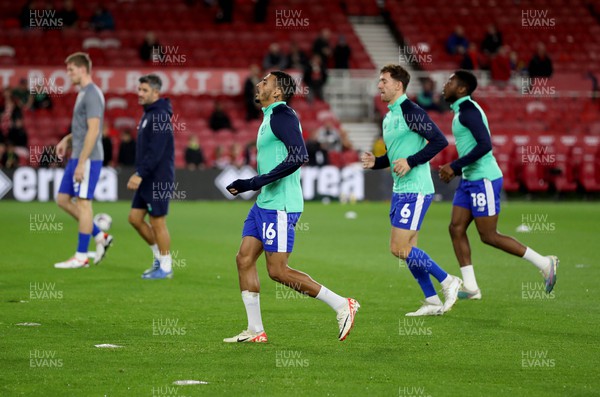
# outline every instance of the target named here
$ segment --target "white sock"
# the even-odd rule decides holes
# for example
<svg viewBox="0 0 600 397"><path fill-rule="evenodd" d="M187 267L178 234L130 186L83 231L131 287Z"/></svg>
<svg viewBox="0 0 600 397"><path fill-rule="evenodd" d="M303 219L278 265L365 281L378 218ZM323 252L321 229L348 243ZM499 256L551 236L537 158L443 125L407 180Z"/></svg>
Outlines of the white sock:
<svg viewBox="0 0 600 397"><path fill-rule="evenodd" d="M440 283L443 288L445 288L449 285L450 285L454 277L449 274L447 274L447 277Z"/></svg>
<svg viewBox="0 0 600 397"><path fill-rule="evenodd" d="M435 295L428 297L424 300L428 303L436 305L441 305L443 304L438 295Z"/></svg>
<svg viewBox="0 0 600 397"><path fill-rule="evenodd" d="M337 311L347 305L347 299L338 295L333 292L329 290L324 286L322 286L319 292L315 298L329 305L333 310Z"/></svg>
<svg viewBox="0 0 600 397"><path fill-rule="evenodd" d="M88 259L87 251L86 253L75 252L75 258L80 261L84 261Z"/></svg>
<svg viewBox="0 0 600 397"><path fill-rule="evenodd" d="M248 330L258 333L264 331L261 314L260 307L260 297L258 292L251 292L247 290L243 290L241 294L246 310L248 321Z"/></svg>
<svg viewBox="0 0 600 397"><path fill-rule="evenodd" d="M149 245L149 246L153 253L154 257L154 258L158 259L160 255L160 252L157 244L152 244L154 245Z"/></svg>
<svg viewBox="0 0 600 397"><path fill-rule="evenodd" d="M460 268L462 274L463 284L466 289L470 291L476 291L478 288L479 290L476 280L474 272L474 268L473 265L468 265Z"/></svg>
<svg viewBox="0 0 600 397"><path fill-rule="evenodd" d="M172 259L170 254L168 255L161 255L159 256L160 268L165 272L171 272L172 270Z"/></svg>
<svg viewBox="0 0 600 397"><path fill-rule="evenodd" d="M525 253L522 258L530 262L534 265L541 271L542 271L544 275L547 275L550 267L550 259L546 257L539 254L530 248L528 246Z"/></svg>

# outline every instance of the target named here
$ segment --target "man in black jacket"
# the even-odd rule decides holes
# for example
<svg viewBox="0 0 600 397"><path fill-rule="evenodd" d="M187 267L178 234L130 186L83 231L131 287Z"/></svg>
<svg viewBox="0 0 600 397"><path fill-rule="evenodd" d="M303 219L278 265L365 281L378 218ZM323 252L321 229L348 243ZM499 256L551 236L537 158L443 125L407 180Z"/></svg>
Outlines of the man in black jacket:
<svg viewBox="0 0 600 397"><path fill-rule="evenodd" d="M147 243L153 252L154 258L152 267L144 272L142 279L156 279L171 278L173 274L172 267L172 259L170 253L170 238L166 223L166 217L168 213L169 201L172 197L175 186L174 179L174 144L173 127L171 120L173 113L170 101L160 97L160 90L163 84L158 76L151 74L139 78L138 96L139 102L144 108L144 113L138 127L136 154L136 172L130 177L127 187L135 192L129 217L129 221ZM144 220L148 213L150 222Z"/></svg>

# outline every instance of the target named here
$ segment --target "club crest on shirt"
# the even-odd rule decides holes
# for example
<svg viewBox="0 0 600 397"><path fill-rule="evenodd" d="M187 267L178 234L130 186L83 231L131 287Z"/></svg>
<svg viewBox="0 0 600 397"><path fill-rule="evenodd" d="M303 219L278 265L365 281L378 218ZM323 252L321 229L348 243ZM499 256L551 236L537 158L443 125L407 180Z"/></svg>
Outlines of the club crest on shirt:
<svg viewBox="0 0 600 397"><path fill-rule="evenodd" d="M143 123L142 124L142 128L145 128L147 124L147 119L144 119Z"/></svg>
<svg viewBox="0 0 600 397"><path fill-rule="evenodd" d="M262 125L259 130L259 134L262 135L263 135L266 129L266 125Z"/></svg>

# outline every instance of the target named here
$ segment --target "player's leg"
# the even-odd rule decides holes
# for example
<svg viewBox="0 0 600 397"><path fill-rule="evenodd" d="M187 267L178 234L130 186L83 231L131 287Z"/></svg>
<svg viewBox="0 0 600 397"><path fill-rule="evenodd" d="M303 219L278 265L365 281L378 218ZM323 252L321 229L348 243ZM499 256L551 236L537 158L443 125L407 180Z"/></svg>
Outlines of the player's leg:
<svg viewBox="0 0 600 397"><path fill-rule="evenodd" d="M58 205L78 221L78 243L76 253L73 258L67 261L55 264L55 268L73 268L86 267L89 265L88 256L88 245L93 234L98 244L102 245L100 259L104 256L105 248L109 246L112 241L112 236L108 240L105 235L97 226L93 224L93 219L92 201L95 187L99 178L101 167L101 161L87 161L86 163L83 180L79 183L74 182L73 177L74 170L77 165L77 159L71 159L68 163L59 188ZM72 196L77 197L74 204L71 199ZM99 262L96 257L95 263Z"/></svg>
<svg viewBox="0 0 600 397"><path fill-rule="evenodd" d="M558 259L554 256L544 256L524 245L514 238L500 233L497 230L498 215L490 216L476 217L475 222L482 242L511 254L522 258L528 261L538 268L544 277L547 292L551 292L556 281L556 268L558 264Z"/></svg>
<svg viewBox="0 0 600 397"><path fill-rule="evenodd" d="M144 275L154 272L160 267L160 253L151 224L145 220L145 218L148 212L147 211L145 203L141 202L136 192L132 203L132 207L128 216L128 221L148 245L152 253L152 259L153 259L151 267L145 270L143 274Z"/></svg>
<svg viewBox="0 0 600 397"><path fill-rule="evenodd" d="M151 228L157 245L159 254L158 258L159 262L159 269L143 278L169 278L173 276L172 263L172 259L170 249L171 240L166 221L166 215L158 216L149 215Z"/></svg>
<svg viewBox="0 0 600 397"><path fill-rule="evenodd" d="M71 195L64 193L58 193L57 199L57 203L60 208L70 215L76 220L78 220L78 213L77 206L73 203Z"/></svg>
<svg viewBox="0 0 600 397"><path fill-rule="evenodd" d="M406 261L408 267L420 286L425 297L425 304L417 311L406 315L438 315L450 309L456 300L456 295L460 286L460 279L448 274L423 251L416 247L420 227L432 199L432 195L410 194L394 194L390 212L390 219L392 226L390 242L390 250L394 256ZM446 298L446 306L441 302L431 282L430 275L434 276L441 284Z"/></svg>
<svg viewBox="0 0 600 397"><path fill-rule="evenodd" d="M295 226L302 213L288 213L284 211L261 211L261 222L264 226L264 237L263 242L269 275L272 279L297 291L317 299L327 304L336 312L339 329L338 339L342 342L346 338L353 326L356 313L360 305L355 299L342 297L312 279L309 275L288 266L288 259L293 249L295 238Z"/></svg>
<svg viewBox="0 0 600 397"><path fill-rule="evenodd" d="M259 220L257 217L258 208L255 204L251 209L244 223L241 245L236 255L236 262L238 273L240 289L247 316L248 324L247 329L243 331L238 335L222 340L227 343L248 342L255 342L262 343L267 342L267 338L262 321L260 306L260 286L259 279L256 267L256 261L263 251L263 244L259 230Z"/></svg>
<svg viewBox="0 0 600 397"><path fill-rule="evenodd" d="M458 205L454 205L452 209L451 221L449 226L449 230L455 254L461 270L463 282L463 286L459 292L458 299L481 299L481 292L477 283L471 258L471 251L470 244L467 233L468 228L473 220L471 209Z"/></svg>
<svg viewBox="0 0 600 397"><path fill-rule="evenodd" d="M473 204L478 206L479 211L474 213L475 223L482 242L486 244L502 250L513 255L521 257L527 260L539 269L545 279L546 291L551 292L556 282L556 272L558 264L558 258L555 256L542 256L530 248L522 244L513 237L501 234L497 230L498 215L500 211L500 193L502 185L502 177L493 181L485 179L478 181L478 191L473 200Z"/></svg>

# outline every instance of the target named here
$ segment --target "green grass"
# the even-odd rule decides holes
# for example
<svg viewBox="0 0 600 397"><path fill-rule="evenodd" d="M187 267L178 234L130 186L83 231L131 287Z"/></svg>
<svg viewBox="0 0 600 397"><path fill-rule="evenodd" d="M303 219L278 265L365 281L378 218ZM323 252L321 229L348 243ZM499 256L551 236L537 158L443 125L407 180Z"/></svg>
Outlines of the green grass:
<svg viewBox="0 0 600 397"><path fill-rule="evenodd" d="M498 228L544 254L557 254L561 259L556 290L550 297L533 292L533 299L523 299L528 285L539 285L541 277L531 264L481 244L471 232L473 256L484 300L477 302L459 302L446 316L405 321L404 314L417 308L422 295L408 270L389 254L388 203L362 203L354 206L307 204L290 266L303 270L335 292L357 298L362 305L355 327L346 342L338 342L334 312L321 302L292 295L268 279L263 258L259 259L263 320L270 339L268 345L224 344L221 340L246 328L246 319L237 284L235 258L243 222L251 203L223 202L173 203L168 222L172 238L172 248L177 254L174 280L140 280L140 274L150 265L150 251L127 222L128 203L95 203L95 211L112 214L115 243L102 265L80 270L55 270L51 265L70 256L75 248L76 224L52 203L0 203L1 278L0 283L0 395L89 396L459 396L599 396L600 337L599 257L595 248L600 214L599 204L505 203ZM418 244L450 272L460 275L447 232L450 204L435 203L428 212ZM525 214L543 214L555 228L550 233L518 234L514 232ZM65 226L60 233L31 233L30 218L34 214L57 215L53 222ZM177 326L165 328L181 335L153 335L153 322L178 321ZM32 285L45 285L46 299L31 299ZM182 379L204 380L208 385L174 386L172 382ZM31 353L54 354L54 361L30 362ZM523 367L523 352L547 357L530 361L534 368ZM117 343L122 349L95 349L94 344ZM354 221L343 217L351 209L359 215ZM24 321L42 323L37 327L16 326Z"/></svg>

